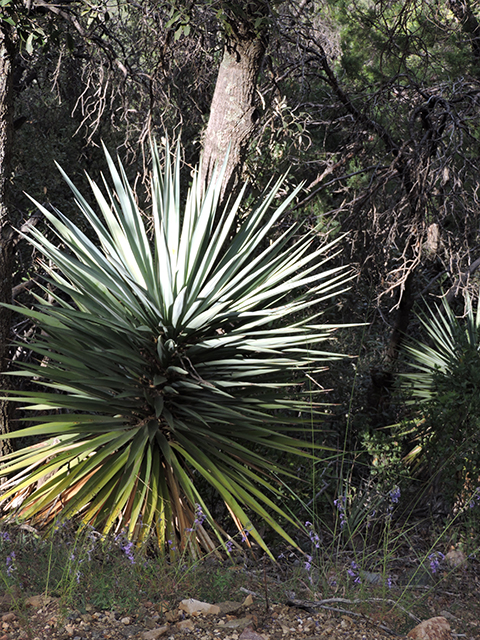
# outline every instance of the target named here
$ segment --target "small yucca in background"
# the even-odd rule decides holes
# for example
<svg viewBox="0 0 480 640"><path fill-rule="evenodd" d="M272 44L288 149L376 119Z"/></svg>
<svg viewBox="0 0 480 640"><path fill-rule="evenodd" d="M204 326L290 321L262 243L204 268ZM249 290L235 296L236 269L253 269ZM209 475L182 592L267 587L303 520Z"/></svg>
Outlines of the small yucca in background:
<svg viewBox="0 0 480 640"><path fill-rule="evenodd" d="M2 460L2 509L41 526L73 516L104 531L127 529L129 537L142 541L154 527L161 547L169 543L182 551L214 548L198 516L202 511L221 540L225 535L214 521L196 485L202 477L220 494L239 530L248 529L255 540L266 548L250 517L256 515L293 543L272 513L293 521L274 499L280 488L275 478L289 473L260 453L269 449L309 456L307 444L288 435L312 417L312 398L301 385L291 394L293 379L298 386L301 371L318 369L319 362L335 356L318 350L317 345L328 337L333 328L318 323L318 303L340 292L349 276L344 268L324 268L327 247L318 248L313 232L297 238L297 225L270 242L265 239L298 192L297 188L272 214L271 207L282 183L281 179L237 229L240 198L222 213L218 212L221 174L203 192L200 176L196 172L184 206L181 201L179 149L173 162L167 147L163 170L155 144L152 148L152 238L147 233L142 215L120 162L118 170L106 151L113 188L103 179L104 192L90 180L100 215L95 212L65 175L79 208L94 233L84 234L66 215L40 208L58 239L59 248L36 229L31 230L29 240L45 258L42 265L49 278L48 300L36 295L36 309L14 308L34 320L40 329L27 347L39 356L39 363L26 365L16 375L29 376L40 391L7 393L11 400L22 403L28 422L39 423L9 434L11 438L37 436L38 443L15 452Z"/></svg>
<svg viewBox="0 0 480 640"><path fill-rule="evenodd" d="M460 506L476 488L480 472L480 305L477 296L476 307L467 293L465 300L465 313L458 318L446 299L442 299L442 304L429 309L420 320L429 342L415 341L407 342L404 348L409 359L410 371L400 374L400 386L414 410L411 421L414 426L412 432L416 443L405 459L427 467L444 501L449 507Z"/></svg>

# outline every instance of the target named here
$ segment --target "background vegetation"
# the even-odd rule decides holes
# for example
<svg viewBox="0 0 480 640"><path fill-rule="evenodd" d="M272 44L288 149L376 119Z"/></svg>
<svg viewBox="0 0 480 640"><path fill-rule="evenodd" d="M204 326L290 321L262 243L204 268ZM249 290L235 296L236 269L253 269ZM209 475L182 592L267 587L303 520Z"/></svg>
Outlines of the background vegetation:
<svg viewBox="0 0 480 640"><path fill-rule="evenodd" d="M324 243L342 237L333 265L353 267L355 274L350 290L319 306L329 324L364 323L362 327L337 332L329 348L355 358L333 362L328 370L307 378L312 388L325 390L329 405L321 419L314 417L305 437L328 449L312 463L282 454L279 459L295 477L283 491L283 505L299 521L313 524L304 528L301 547L311 549L313 531L328 546L373 538L378 547L393 524L421 527L428 521L434 540L438 526L449 532L443 546L461 543L476 550L474 503L480 474L477 450L478 340L478 297L479 237L480 7L476 0L422 1L308 0L237 3L220 0L155 2L134 0L65 2L2 0L2 38L12 60L10 114L15 131L8 139L8 207L2 215L2 248L12 250L10 287L1 300L32 306L30 291L45 273L36 250L7 229L34 226L49 237L50 231L25 192L48 208L55 207L81 226L70 192L54 167L54 160L64 167L81 192L86 193L85 169L95 180L105 165L100 142L126 160L126 172L149 218L150 135L160 141L167 135L181 140L185 177L202 156L206 176L231 143L231 157L222 194L223 203L247 181L246 202L254 202L272 180L289 170L283 189L304 185L271 232L272 241L293 221ZM32 359L28 343L35 331L27 319L1 311L11 337L23 343L6 348L6 329L0 336L4 371ZM228 129L233 107L225 97L225 77L240 88L234 100L243 110L234 131ZM411 362L428 378L429 398L421 403L410 401L427 383L412 374ZM221 520L226 514L211 490L204 488L205 505ZM446 334L452 360L444 367L432 357L435 350L445 355Z"/></svg>

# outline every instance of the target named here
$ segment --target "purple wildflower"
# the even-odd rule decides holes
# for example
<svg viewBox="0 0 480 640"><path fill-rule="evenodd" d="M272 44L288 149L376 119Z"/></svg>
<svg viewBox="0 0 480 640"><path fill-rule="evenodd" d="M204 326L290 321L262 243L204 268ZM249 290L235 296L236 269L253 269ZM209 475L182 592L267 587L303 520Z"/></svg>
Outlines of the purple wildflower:
<svg viewBox="0 0 480 640"><path fill-rule="evenodd" d="M428 558L430 562L430 566L432 573L436 573L439 567L441 562L445 557L443 553L439 552L434 552L428 556Z"/></svg>
<svg viewBox="0 0 480 640"><path fill-rule="evenodd" d="M176 551L177 548L176 547L171 539L168 539L167 542L168 545L170 546L172 551Z"/></svg>
<svg viewBox="0 0 480 640"><path fill-rule="evenodd" d="M306 571L309 572L311 570L312 556L308 555L306 555L305 568Z"/></svg>
<svg viewBox="0 0 480 640"><path fill-rule="evenodd" d="M115 541L120 541L120 548L132 565L135 564L135 559L133 553L134 543L125 538L124 534L123 532L115 537Z"/></svg>
<svg viewBox="0 0 480 640"><path fill-rule="evenodd" d="M194 526L201 526L205 520L206 518L205 514L203 512L202 508L200 504L196 503L195 506L195 515Z"/></svg>
<svg viewBox="0 0 480 640"><path fill-rule="evenodd" d="M312 562L312 556L306 554L305 569L308 575L308 578L311 584L313 584L313 579L311 574Z"/></svg>
<svg viewBox="0 0 480 640"><path fill-rule="evenodd" d="M233 541L229 540L227 540L225 544L227 552L230 553L232 552L234 545Z"/></svg>
<svg viewBox="0 0 480 640"><path fill-rule="evenodd" d="M359 576L357 571L358 567L355 561L352 561L351 564L350 568L347 569L347 572L350 577L353 578L354 583L361 584L361 579Z"/></svg>
<svg viewBox="0 0 480 640"><path fill-rule="evenodd" d="M474 492L470 499L469 506L471 509L475 507L480 501L480 487L477 487Z"/></svg>
<svg viewBox="0 0 480 640"><path fill-rule="evenodd" d="M132 565L136 564L135 563L135 559L133 553L134 544L131 540L124 545L122 549L126 556L129 560Z"/></svg>
<svg viewBox="0 0 480 640"><path fill-rule="evenodd" d="M93 551L95 545L94 543L86 550L88 560L90 563L91 559L91 555Z"/></svg>
<svg viewBox="0 0 480 640"><path fill-rule="evenodd" d="M11 539L8 533L9 532L1 532L0 534L0 538L1 538L6 542L11 542Z"/></svg>
<svg viewBox="0 0 480 640"><path fill-rule="evenodd" d="M401 496L401 492L399 487L397 486L389 492L390 498L391 503L394 504L398 503Z"/></svg>
<svg viewBox="0 0 480 640"><path fill-rule="evenodd" d="M15 559L15 552L13 551L7 556L6 560L7 576L11 576L14 570L15 571L16 570Z"/></svg>
<svg viewBox="0 0 480 640"><path fill-rule="evenodd" d="M305 525L308 530L308 535L312 544L314 545L316 549L320 549L320 539L314 528L312 523L306 520Z"/></svg>
<svg viewBox="0 0 480 640"><path fill-rule="evenodd" d="M95 548L96 542L100 534L97 533L92 527L87 536L87 540L91 541L90 542L88 547L87 548L86 552L88 559L88 561L91 561L91 556Z"/></svg>
<svg viewBox="0 0 480 640"><path fill-rule="evenodd" d="M200 504L196 503L195 506L195 517L192 528L186 528L185 531L189 533L195 531L198 527L202 525L206 518L205 514L203 512L202 508Z"/></svg>
<svg viewBox="0 0 480 640"><path fill-rule="evenodd" d="M248 538L249 532L251 530L245 529L243 529L242 534L241 540L242 542L246 542Z"/></svg>
<svg viewBox="0 0 480 640"><path fill-rule="evenodd" d="M342 496L334 500L334 504L337 509L339 513L340 521L340 527L343 529L346 523L345 507L346 501L346 496Z"/></svg>

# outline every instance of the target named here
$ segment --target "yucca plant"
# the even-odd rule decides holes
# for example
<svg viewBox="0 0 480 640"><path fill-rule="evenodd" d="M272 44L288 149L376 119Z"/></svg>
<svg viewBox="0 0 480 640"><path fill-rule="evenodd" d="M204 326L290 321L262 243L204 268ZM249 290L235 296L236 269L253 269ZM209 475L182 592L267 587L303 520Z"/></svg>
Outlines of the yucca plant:
<svg viewBox="0 0 480 640"><path fill-rule="evenodd" d="M470 298L467 294L465 316L459 319L455 315L450 305L446 299L442 298L442 306L435 305L434 309L429 309L426 316L418 317L430 340L430 345L422 342L406 342L405 351L410 357L410 366L414 371L400 375L403 388L411 391L413 403L423 403L432 400L438 393L438 380L452 377L459 365L463 364L473 356L474 360L478 360L480 345L480 304L475 312Z"/></svg>
<svg viewBox="0 0 480 640"><path fill-rule="evenodd" d="M409 397L409 403L415 406L415 436L419 442L412 450L407 459L426 461L434 471L447 470L443 475L443 489L449 499L456 500L466 487L467 479L479 478L480 470L479 428L480 424L480 304L475 310L471 298L466 295L466 313L458 319L447 300L443 299L442 306L435 305L420 321L429 339L428 343L410 342L405 345L411 371L400 375L400 386Z"/></svg>
<svg viewBox="0 0 480 640"><path fill-rule="evenodd" d="M36 323L39 331L27 347L40 358L14 374L29 377L34 391L9 391L7 397L21 404L28 426L8 435L12 438L36 437L39 441L4 458L0 472L6 479L1 487L3 509L42 526L73 515L105 532L126 530L130 538L142 540L155 528L161 548L168 543L180 550L213 549L213 543L202 525L201 511L220 538L225 535L208 510L197 485L201 478L219 493L240 532L247 529L260 546L267 547L250 519L253 514L293 543L279 521L279 517L296 522L276 500L289 473L265 454L268 450L312 456L312 446L293 436L319 410L300 373L319 369L321 360L337 357L317 349L334 329L319 323L319 303L342 291L349 276L346 269L324 267L331 246L319 247L314 232L299 234L297 224L270 240L272 230L300 189L296 189L271 213L283 179L279 179L263 200L238 224L242 195L220 214L221 173L203 190L201 177L197 171L182 208L179 149L173 162L167 147L163 168L156 145L152 145L151 213L146 218L140 210L121 163L117 167L105 149L113 190L103 177L104 192L90 179L100 217L63 173L90 228L88 236L65 215L39 206L57 239L58 246L38 230L32 228L28 240L45 257L41 265L49 277L34 309L13 307ZM151 223L152 237L146 232L146 221Z"/></svg>

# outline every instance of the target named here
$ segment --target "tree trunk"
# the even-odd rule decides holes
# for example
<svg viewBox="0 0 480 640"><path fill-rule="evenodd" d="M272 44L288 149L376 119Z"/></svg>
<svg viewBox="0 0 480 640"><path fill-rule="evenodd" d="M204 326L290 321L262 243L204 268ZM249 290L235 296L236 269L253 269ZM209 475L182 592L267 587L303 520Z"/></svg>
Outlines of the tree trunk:
<svg viewBox="0 0 480 640"><path fill-rule="evenodd" d="M243 166L258 115L255 104L255 96L257 80L266 47L266 27L258 28L258 18L261 18L260 24L265 24L267 13L266 2L257 1L248 5L249 14L241 20L233 19L229 26L223 57L220 67L211 106L208 124L204 136L202 170L205 185L211 179L215 166L221 166L228 151L228 159L222 187L222 202L238 193Z"/></svg>
<svg viewBox="0 0 480 640"><path fill-rule="evenodd" d="M464 33L468 34L471 40L471 47L473 56L476 63L480 63L480 25L476 17L471 8L469 0L449 0L449 6L452 12L461 25Z"/></svg>
<svg viewBox="0 0 480 640"><path fill-rule="evenodd" d="M13 233L8 205L8 191L11 174L11 156L13 132L13 63L15 56L15 47L14 36L9 25L4 22L0 21L0 302L12 303L12 278L14 249L13 240ZM7 386L5 378L2 374L8 367L8 353L11 336L11 312L0 307L0 391ZM9 407L5 401L0 400L0 436L9 431ZM10 449L10 443L0 438L0 455L7 453Z"/></svg>
<svg viewBox="0 0 480 640"><path fill-rule="evenodd" d="M407 330L410 322L411 313L415 300L414 288L415 280L415 272L410 272L405 281L404 289L402 293L397 312L387 351L387 358L391 365L395 363L398 357L400 347L402 342L407 334Z"/></svg>

